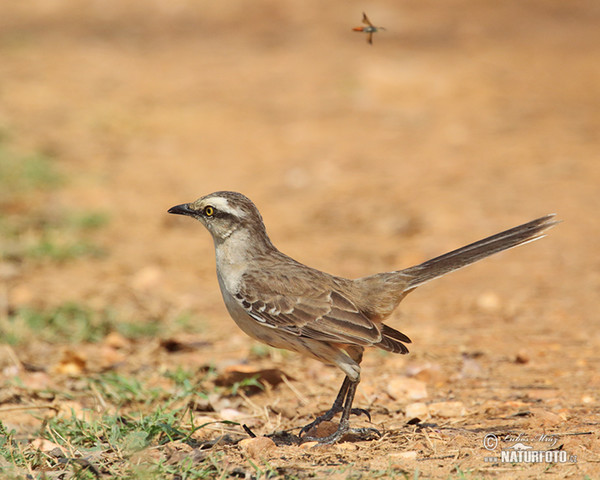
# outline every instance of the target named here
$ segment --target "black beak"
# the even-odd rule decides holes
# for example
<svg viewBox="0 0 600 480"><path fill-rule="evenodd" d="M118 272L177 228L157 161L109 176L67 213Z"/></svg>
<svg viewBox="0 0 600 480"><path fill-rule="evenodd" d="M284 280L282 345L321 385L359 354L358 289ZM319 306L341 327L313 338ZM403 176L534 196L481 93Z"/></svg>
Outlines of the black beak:
<svg viewBox="0 0 600 480"><path fill-rule="evenodd" d="M189 207L190 204L181 204L171 207L168 211L168 213L175 214L190 216L196 213L196 212Z"/></svg>

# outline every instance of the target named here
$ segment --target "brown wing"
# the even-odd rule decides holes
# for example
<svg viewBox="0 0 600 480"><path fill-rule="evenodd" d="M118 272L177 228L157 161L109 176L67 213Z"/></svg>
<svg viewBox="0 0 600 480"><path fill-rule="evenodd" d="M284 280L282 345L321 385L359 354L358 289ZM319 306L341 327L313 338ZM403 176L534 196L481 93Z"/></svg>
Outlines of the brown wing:
<svg viewBox="0 0 600 480"><path fill-rule="evenodd" d="M268 327L281 329L291 334L324 341L365 346L376 344L382 341L381 326L375 324L360 311L340 288L336 288L336 279L317 271L301 269L296 276L289 264L279 276L276 272L246 272L242 277L239 290L235 295L236 299L252 318Z"/></svg>
<svg viewBox="0 0 600 480"><path fill-rule="evenodd" d="M363 17L362 22L367 25L373 27L373 26L366 14L366 13L363 12Z"/></svg>

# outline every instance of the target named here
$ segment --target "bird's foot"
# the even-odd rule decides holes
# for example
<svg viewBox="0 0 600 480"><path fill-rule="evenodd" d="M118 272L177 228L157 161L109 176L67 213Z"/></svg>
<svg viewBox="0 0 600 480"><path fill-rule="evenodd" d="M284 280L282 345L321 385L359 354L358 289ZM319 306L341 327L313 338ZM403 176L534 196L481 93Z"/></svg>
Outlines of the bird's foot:
<svg viewBox="0 0 600 480"><path fill-rule="evenodd" d="M315 428L320 424L325 421L330 421L335 415L335 414L340 412L341 408L339 409L332 409L328 411L324 414L318 417L312 422L306 425L301 429L299 433L299 437L306 433ZM371 423L371 416L369 411L365 409L359 408L354 408L349 412L354 415L360 415L364 414L368 419Z"/></svg>
<svg viewBox="0 0 600 480"><path fill-rule="evenodd" d="M313 441L317 442L321 445L327 445L336 443L346 437L354 437L359 440L373 440L381 438L381 434L377 429L371 428L350 428L349 423L341 423L336 431L332 434L322 437L306 436L302 438L302 443Z"/></svg>
<svg viewBox="0 0 600 480"><path fill-rule="evenodd" d="M360 408L352 408L350 412L352 415L356 415L358 416L362 414L363 414L367 417L369 422L371 422L372 421L370 413L368 410Z"/></svg>

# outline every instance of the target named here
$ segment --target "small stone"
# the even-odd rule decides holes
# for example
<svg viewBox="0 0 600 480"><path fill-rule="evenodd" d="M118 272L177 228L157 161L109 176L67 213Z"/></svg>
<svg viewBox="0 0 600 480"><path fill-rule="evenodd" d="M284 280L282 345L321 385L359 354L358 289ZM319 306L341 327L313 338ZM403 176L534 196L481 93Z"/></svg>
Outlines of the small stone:
<svg viewBox="0 0 600 480"><path fill-rule="evenodd" d="M529 363L530 359L529 355L526 351L522 350L518 352L516 356L515 361L517 364L525 364Z"/></svg>
<svg viewBox="0 0 600 480"><path fill-rule="evenodd" d="M560 415L540 408L530 409L537 421L544 425L550 426L554 426L565 422L566 419L564 415Z"/></svg>
<svg viewBox="0 0 600 480"><path fill-rule="evenodd" d="M249 438L241 440L238 444L241 449L244 453L250 457L255 459L266 456L270 451L276 448L276 444L270 438L266 437L257 437L253 438Z"/></svg>
<svg viewBox="0 0 600 480"><path fill-rule="evenodd" d="M499 297L496 293L492 292L486 292L478 296L476 300L476 304L478 308L484 312L489 313L495 313L499 311L501 306L501 301Z"/></svg>
<svg viewBox="0 0 600 480"><path fill-rule="evenodd" d="M199 426L214 425L218 425L218 420L212 417L203 415L197 415L199 416L194 416L194 425Z"/></svg>
<svg viewBox="0 0 600 480"><path fill-rule="evenodd" d="M126 361L127 357L126 352L110 347L106 345L102 345L96 355L95 354L93 360L96 364L95 367L97 368L110 370L114 366L122 363Z"/></svg>
<svg viewBox="0 0 600 480"><path fill-rule="evenodd" d="M404 378L396 378L391 380L388 385L386 391L395 400L406 398L414 400L419 400L427 397L427 388L425 382L416 379L403 377Z"/></svg>
<svg viewBox="0 0 600 480"><path fill-rule="evenodd" d="M192 411L201 412L213 412L215 411L214 407L211 402L209 398L197 397L189 401L188 405Z"/></svg>
<svg viewBox="0 0 600 480"><path fill-rule="evenodd" d="M397 460L415 460L417 457L417 452L415 451L407 451L403 452L393 452L388 454L388 456L392 461Z"/></svg>
<svg viewBox="0 0 600 480"><path fill-rule="evenodd" d="M130 341L123 336L119 332L113 331L106 336L103 341L105 345L111 348L118 349L125 349L130 345Z"/></svg>
<svg viewBox="0 0 600 480"><path fill-rule="evenodd" d="M463 362L460 373L458 374L458 378L462 379L471 378L482 378L484 375L483 369L480 364L475 358L471 358L467 356L463 356Z"/></svg>
<svg viewBox="0 0 600 480"><path fill-rule="evenodd" d="M413 365L406 368L407 375L413 378L427 383L428 384L442 384L447 381L447 376L441 369L440 365L428 362L428 363Z"/></svg>
<svg viewBox="0 0 600 480"><path fill-rule="evenodd" d="M337 449L345 452L358 450L359 446L353 443L346 443L348 442L344 443L337 444Z"/></svg>
<svg viewBox="0 0 600 480"><path fill-rule="evenodd" d="M432 416L444 417L445 418L457 417L461 417L466 415L466 410L463 403L459 401L451 401L447 402L441 402L433 403L429 405L429 411Z"/></svg>
<svg viewBox="0 0 600 480"><path fill-rule="evenodd" d="M62 351L61 359L57 364L52 366L52 372L63 375L74 376L80 375L87 369L87 362L86 355L81 351L72 350L67 348Z"/></svg>
<svg viewBox="0 0 600 480"><path fill-rule="evenodd" d="M320 444L316 441L308 441L310 442L305 442L300 445L300 448L303 449L310 449Z"/></svg>
<svg viewBox="0 0 600 480"><path fill-rule="evenodd" d="M234 421L242 417L246 416L245 414L237 410L229 408L223 408L219 413L219 415L223 420Z"/></svg>
<svg viewBox="0 0 600 480"><path fill-rule="evenodd" d="M429 408L425 403L421 402L416 402L407 405L405 409L405 414L408 419L417 418L423 419L429 416Z"/></svg>

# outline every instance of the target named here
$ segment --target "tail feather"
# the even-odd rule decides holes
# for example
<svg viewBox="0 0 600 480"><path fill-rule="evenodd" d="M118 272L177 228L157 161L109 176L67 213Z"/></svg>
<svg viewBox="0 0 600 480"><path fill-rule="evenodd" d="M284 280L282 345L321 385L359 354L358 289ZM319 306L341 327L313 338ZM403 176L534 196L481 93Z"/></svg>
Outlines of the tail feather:
<svg viewBox="0 0 600 480"><path fill-rule="evenodd" d="M397 330L382 323L382 339L376 346L384 350L394 353L405 354L409 353L408 349L403 343L412 343L410 338Z"/></svg>
<svg viewBox="0 0 600 480"><path fill-rule="evenodd" d="M408 276L408 284L405 290L407 292L429 281L466 266L491 255L536 240L545 236L544 232L559 222L554 220L555 214L550 214L468 245L432 259L418 265L402 270L401 273Z"/></svg>
<svg viewBox="0 0 600 480"><path fill-rule="evenodd" d="M404 343L412 343L409 337L395 329L384 324L383 323L381 332L382 336L382 340L374 346L376 346L391 353L404 354L410 353L408 349Z"/></svg>

